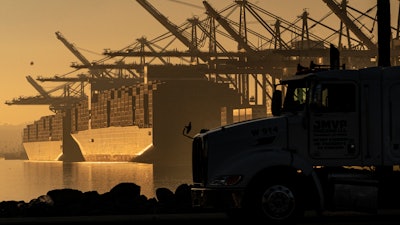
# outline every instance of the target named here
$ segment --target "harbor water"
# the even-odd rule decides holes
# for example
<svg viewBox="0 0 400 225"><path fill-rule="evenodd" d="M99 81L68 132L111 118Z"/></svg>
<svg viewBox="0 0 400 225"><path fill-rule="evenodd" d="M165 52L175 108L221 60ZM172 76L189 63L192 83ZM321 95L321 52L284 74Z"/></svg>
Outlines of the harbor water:
<svg viewBox="0 0 400 225"><path fill-rule="evenodd" d="M81 192L96 191L100 194L108 192L115 186L120 183L128 182L138 184L141 188L141 194L149 198L155 197L155 191L157 188L164 187L174 191L180 184L190 184L192 178L188 176L188 170L183 174L158 175L158 172L155 172L153 164L126 162L78 162L70 163L57 161L51 162L44 162L24 160L0 160L0 201L23 201L27 202L40 196L45 194L51 190L68 188L83 191ZM160 169L162 170L173 171L179 171L179 168Z"/></svg>

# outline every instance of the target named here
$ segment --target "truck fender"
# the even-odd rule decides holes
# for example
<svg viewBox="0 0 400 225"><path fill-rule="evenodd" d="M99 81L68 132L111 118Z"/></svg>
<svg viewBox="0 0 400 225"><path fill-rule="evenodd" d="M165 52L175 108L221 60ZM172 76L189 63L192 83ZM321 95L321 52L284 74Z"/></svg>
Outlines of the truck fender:
<svg viewBox="0 0 400 225"><path fill-rule="evenodd" d="M210 178L215 177L232 174L239 174L243 176L243 180L238 184L237 188L246 188L255 176L269 169L281 167L291 168L295 171L301 170L304 175L311 177L312 184L317 192L319 199L319 204L318 208L322 209L324 205L323 189L321 183L310 162L306 160L300 155L287 150L267 149L262 149L249 152L243 150L243 154L239 154L220 163L214 174L210 174Z"/></svg>

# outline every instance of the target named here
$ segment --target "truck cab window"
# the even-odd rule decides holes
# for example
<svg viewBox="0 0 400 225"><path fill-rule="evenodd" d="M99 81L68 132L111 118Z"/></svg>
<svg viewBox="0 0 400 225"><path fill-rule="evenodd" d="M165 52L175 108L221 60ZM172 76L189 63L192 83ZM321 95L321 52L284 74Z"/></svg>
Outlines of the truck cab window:
<svg viewBox="0 0 400 225"><path fill-rule="evenodd" d="M294 85L292 84L288 86L283 108L283 111L289 112L302 111L303 111L305 104L307 101L307 94L308 88L302 85Z"/></svg>
<svg viewBox="0 0 400 225"><path fill-rule="evenodd" d="M320 83L314 86L311 98L310 105L310 110L318 112L354 112L356 108L355 104L356 96L355 85L351 83Z"/></svg>

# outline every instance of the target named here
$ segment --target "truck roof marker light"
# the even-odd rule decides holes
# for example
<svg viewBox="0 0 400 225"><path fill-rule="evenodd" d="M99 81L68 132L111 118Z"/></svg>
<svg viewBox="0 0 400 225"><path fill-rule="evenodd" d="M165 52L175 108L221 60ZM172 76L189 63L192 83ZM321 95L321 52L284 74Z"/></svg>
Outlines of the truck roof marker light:
<svg viewBox="0 0 400 225"><path fill-rule="evenodd" d="M225 176L220 176L210 182L211 185L219 185L230 186L238 184L242 179L242 176L240 175L223 175Z"/></svg>

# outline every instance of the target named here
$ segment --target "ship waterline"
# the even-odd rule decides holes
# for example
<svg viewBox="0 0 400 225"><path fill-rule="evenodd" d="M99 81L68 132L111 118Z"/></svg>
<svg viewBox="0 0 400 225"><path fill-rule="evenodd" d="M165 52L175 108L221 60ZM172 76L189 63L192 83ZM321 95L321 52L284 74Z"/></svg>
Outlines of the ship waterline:
<svg viewBox="0 0 400 225"><path fill-rule="evenodd" d="M131 161L144 152L153 147L152 128L140 128L136 126L127 126L125 127L111 127L81 131L71 134L73 138L78 145L80 149L85 161L102 161L106 162L119 161ZM61 159L63 153L62 146L62 141L39 141L35 142L27 142L23 144L29 160L38 161L56 161Z"/></svg>

